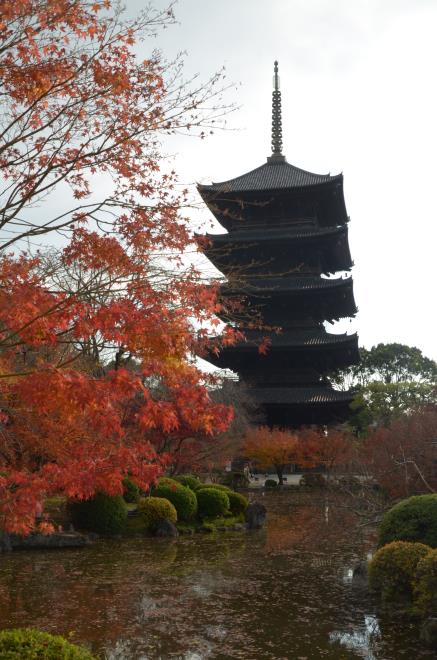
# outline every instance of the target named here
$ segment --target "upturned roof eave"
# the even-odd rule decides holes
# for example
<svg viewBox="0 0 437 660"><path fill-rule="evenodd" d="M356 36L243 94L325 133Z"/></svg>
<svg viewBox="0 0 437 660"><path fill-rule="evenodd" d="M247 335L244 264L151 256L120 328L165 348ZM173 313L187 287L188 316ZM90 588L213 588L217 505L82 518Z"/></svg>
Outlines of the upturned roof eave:
<svg viewBox="0 0 437 660"><path fill-rule="evenodd" d="M346 288L352 288L353 284L353 278L315 278L295 277L291 276L288 278L283 278L278 284L272 281L278 278L264 279L260 279L255 283L250 282L255 278L248 278L248 284L237 288L233 288L226 284L222 288L222 295L242 295L246 296L255 295L265 296L267 294L272 295L295 294L308 293Z"/></svg>
<svg viewBox="0 0 437 660"><path fill-rule="evenodd" d="M355 333L351 335L329 335L325 338L329 341L318 342L310 339L306 342L293 342L277 344L274 343L275 336L273 336L273 341L268 347L265 357L275 354L298 353L307 352L323 354L324 353L334 353L339 350L356 349L356 354L351 360L349 355L348 364L359 364L358 341L358 335ZM208 355L207 360L216 366L223 368L232 356L242 355L259 354L258 346L253 339L246 342L239 342L234 345L228 346L222 349L218 354L213 352ZM264 333L264 336L272 337L270 333ZM261 342L261 332L260 337Z"/></svg>
<svg viewBox="0 0 437 660"><path fill-rule="evenodd" d="M343 172L333 175L312 173L285 162L279 165L273 165L266 163L241 175L228 180L206 184L197 183L197 188L202 197L202 193L213 193L234 194L267 192L278 193L286 191L303 191L307 189L313 190L318 187L325 187L336 183L343 182ZM272 181L265 175L273 172L287 174L281 181Z"/></svg>
<svg viewBox="0 0 437 660"><path fill-rule="evenodd" d="M333 236L348 233L348 226L344 224L325 227L317 227L306 229L299 229L293 226L289 227L285 226L279 227L269 226L267 222L264 227L266 231L265 235L261 231L262 227L256 228L252 226L251 228L236 230L226 233L215 234L211 233L202 234L195 234L196 239L205 237L211 241L224 242L243 242L257 240L266 241L270 241L286 239L294 240L303 239L315 239ZM256 234L256 238L251 237Z"/></svg>
<svg viewBox="0 0 437 660"><path fill-rule="evenodd" d="M250 396L260 404L275 405L281 406L286 405L325 405L346 404L352 402L353 396L350 392L342 392L328 387L320 386L321 387L303 388L295 387L249 388Z"/></svg>

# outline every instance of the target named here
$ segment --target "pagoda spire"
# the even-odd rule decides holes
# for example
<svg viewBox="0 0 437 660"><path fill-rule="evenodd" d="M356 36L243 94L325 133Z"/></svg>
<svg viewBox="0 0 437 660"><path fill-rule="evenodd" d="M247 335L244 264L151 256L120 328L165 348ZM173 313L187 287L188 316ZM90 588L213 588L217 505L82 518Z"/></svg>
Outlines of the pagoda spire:
<svg viewBox="0 0 437 660"><path fill-rule="evenodd" d="M280 82L278 72L278 61L274 61L274 66L273 88L272 97L272 137L271 141L272 155L268 158L268 162L285 162L285 157L282 153L282 120L281 99Z"/></svg>

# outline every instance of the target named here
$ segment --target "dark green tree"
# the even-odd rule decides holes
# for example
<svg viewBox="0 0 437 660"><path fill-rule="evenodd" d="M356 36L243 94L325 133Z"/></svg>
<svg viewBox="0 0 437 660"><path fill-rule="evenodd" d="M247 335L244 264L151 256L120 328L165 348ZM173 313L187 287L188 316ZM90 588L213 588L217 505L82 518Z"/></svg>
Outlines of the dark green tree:
<svg viewBox="0 0 437 660"><path fill-rule="evenodd" d="M365 435L370 427L387 426L395 419L414 410L418 410L437 405L437 363L424 355L420 349L397 343L385 344L381 343L368 350L360 347L361 362L343 371L336 372L331 379L341 389L351 389L356 393L351 406L350 424L358 435Z"/></svg>

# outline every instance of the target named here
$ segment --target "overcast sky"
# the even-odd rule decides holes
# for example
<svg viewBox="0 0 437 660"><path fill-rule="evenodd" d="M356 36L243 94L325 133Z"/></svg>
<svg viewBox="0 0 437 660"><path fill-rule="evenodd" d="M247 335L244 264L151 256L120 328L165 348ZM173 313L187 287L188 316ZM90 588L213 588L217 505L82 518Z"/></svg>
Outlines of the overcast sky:
<svg viewBox="0 0 437 660"><path fill-rule="evenodd" d="M205 77L225 64L229 80L240 84L227 98L242 107L228 118L229 128L238 129L219 133L204 141L182 137L173 143L177 168L183 181L222 181L242 174L264 163L270 149L272 62L279 59L283 114L283 150L289 163L316 173L343 172L346 203L351 220L349 225L355 294L359 314L346 330L358 330L361 345L369 347L379 342L400 342L419 347L428 356L437 359L435 295L436 211L437 96L436 91L437 33L437 0L245 0L179 0L175 9L179 24L167 29L155 42L169 58L182 49L187 51L186 73L198 72ZM145 4L137 0L128 3L129 13ZM157 0L157 7L167 4Z"/></svg>

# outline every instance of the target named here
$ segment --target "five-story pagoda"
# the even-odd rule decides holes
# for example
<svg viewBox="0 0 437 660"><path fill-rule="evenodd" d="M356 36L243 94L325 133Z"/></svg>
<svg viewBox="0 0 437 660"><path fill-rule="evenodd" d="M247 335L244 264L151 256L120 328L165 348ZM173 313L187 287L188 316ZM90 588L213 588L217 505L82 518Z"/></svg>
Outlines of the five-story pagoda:
<svg viewBox="0 0 437 660"><path fill-rule="evenodd" d="M205 250L207 257L229 279L222 289L223 298L235 295L243 296L248 310L255 309L261 313L264 325L282 330L244 330L246 341L224 349L217 355L211 354L208 358L215 366L234 370L248 386L252 398L261 405L270 426L295 427L304 424L328 424L347 418L351 394L334 390L325 374L333 370L359 362L357 335L328 334L323 323L354 316L356 312L350 269L352 265L348 242L348 221L343 192L343 175L317 175L288 164L282 152L281 98L277 62L275 62L272 120L272 154L262 166L228 181L198 186L201 196L217 220L229 233L208 235L209 245ZM259 345L268 334L268 349L266 353L259 351ZM234 273L245 273L235 279Z"/></svg>

